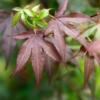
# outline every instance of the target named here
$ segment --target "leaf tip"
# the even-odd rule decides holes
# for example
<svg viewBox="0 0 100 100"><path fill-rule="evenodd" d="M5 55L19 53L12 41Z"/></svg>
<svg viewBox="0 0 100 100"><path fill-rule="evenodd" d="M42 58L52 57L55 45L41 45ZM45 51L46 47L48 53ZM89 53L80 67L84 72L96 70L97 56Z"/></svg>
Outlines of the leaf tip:
<svg viewBox="0 0 100 100"><path fill-rule="evenodd" d="M67 70L68 72L69 70L67 66L66 67L66 62L62 62L65 67Z"/></svg>

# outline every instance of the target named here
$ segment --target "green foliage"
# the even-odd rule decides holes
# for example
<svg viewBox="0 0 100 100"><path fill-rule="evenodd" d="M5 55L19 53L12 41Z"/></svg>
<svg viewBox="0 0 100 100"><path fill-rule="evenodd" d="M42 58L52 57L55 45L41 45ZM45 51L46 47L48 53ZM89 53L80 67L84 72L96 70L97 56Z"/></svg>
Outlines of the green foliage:
<svg viewBox="0 0 100 100"><path fill-rule="evenodd" d="M50 9L45 9L41 10L41 11L37 17L37 21L38 20L42 19L48 16L49 12Z"/></svg>
<svg viewBox="0 0 100 100"><path fill-rule="evenodd" d="M16 13L13 19L13 23L12 26L15 26L18 22L20 18L21 11L20 11Z"/></svg>
<svg viewBox="0 0 100 100"><path fill-rule="evenodd" d="M32 8L32 9L35 14L38 12L40 5L38 5Z"/></svg>
<svg viewBox="0 0 100 100"><path fill-rule="evenodd" d="M15 15L13 19L13 26L16 25L21 15L21 18L25 25L31 28L35 28L37 24L39 27L46 27L47 23L45 22L43 22L40 20L48 16L49 12L49 9L44 9L39 12L39 15L38 13L39 5L34 7L33 7L31 11L31 9L27 9L28 5L27 7L24 7L24 9L22 9L18 7L13 9L13 10L18 11ZM30 19L34 19L33 22L33 26L32 24L28 22L27 18L28 17L27 16L32 18Z"/></svg>

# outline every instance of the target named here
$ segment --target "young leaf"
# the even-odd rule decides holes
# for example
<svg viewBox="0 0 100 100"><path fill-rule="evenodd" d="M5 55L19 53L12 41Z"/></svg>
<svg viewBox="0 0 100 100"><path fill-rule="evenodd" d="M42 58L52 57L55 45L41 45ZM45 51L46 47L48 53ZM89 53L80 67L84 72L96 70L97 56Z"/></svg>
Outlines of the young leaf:
<svg viewBox="0 0 100 100"><path fill-rule="evenodd" d="M32 10L28 9L24 9L24 11L28 16L33 17L35 16L35 14Z"/></svg>
<svg viewBox="0 0 100 100"><path fill-rule="evenodd" d="M40 5L38 5L32 8L32 9L34 13L37 13L38 9L39 9Z"/></svg>
<svg viewBox="0 0 100 100"><path fill-rule="evenodd" d="M39 17L37 19L39 20L44 18L48 16L49 12L49 9L43 9L39 14L37 17Z"/></svg>
<svg viewBox="0 0 100 100"><path fill-rule="evenodd" d="M41 28L46 27L47 23L45 22L35 20L36 24L41 27Z"/></svg>
<svg viewBox="0 0 100 100"><path fill-rule="evenodd" d="M18 22L19 21L21 12L19 12L21 11L17 12L13 18L13 22L12 26L15 26Z"/></svg>
<svg viewBox="0 0 100 100"><path fill-rule="evenodd" d="M93 71L94 67L94 59L93 55L90 54L92 53L87 52L85 56L84 63L84 84L82 89L83 89L85 85Z"/></svg>
<svg viewBox="0 0 100 100"><path fill-rule="evenodd" d="M31 28L37 27L31 24L27 21L27 14L26 16L25 12L22 11L21 14L21 18L25 25Z"/></svg>
<svg viewBox="0 0 100 100"><path fill-rule="evenodd" d="M15 11L21 11L21 8L20 7L16 7L12 9Z"/></svg>

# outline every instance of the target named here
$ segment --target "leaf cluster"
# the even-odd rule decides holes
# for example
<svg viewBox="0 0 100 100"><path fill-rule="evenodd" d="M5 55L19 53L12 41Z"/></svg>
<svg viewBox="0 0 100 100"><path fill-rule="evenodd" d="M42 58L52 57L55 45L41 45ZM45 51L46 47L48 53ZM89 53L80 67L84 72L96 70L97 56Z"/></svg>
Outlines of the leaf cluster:
<svg viewBox="0 0 100 100"><path fill-rule="evenodd" d="M21 70L23 66L27 63L28 60L31 56L31 60L36 79L37 83L37 87L38 89L39 85L43 69L44 64L50 81L52 80L54 65L53 65L55 62L56 61L64 65L68 71L68 69L66 65L66 59L70 61L71 59L81 55L85 54L84 61L84 82L83 89L85 85L93 71L94 65L94 59L96 59L98 63L99 67L100 65L100 61L99 56L97 52L94 52L94 49L99 42L97 42L95 46L95 44L93 44L93 42L89 37L95 30L97 31L96 33L97 35L94 36L94 40L96 39L95 37L98 37L100 22L100 13L96 14L96 16L99 15L99 21L98 18L93 18L84 14L76 12L73 12L68 14L64 14L64 13L66 10L68 2L68 0L65 0L65 1L59 8L57 12L55 12L55 16L50 15L49 12L50 9L40 9L40 5L38 5L34 7L27 6L23 8L16 7L13 10L17 11L13 18L12 26L17 27L18 24L20 20L21 19L26 26L29 27L29 30L25 32L20 32L20 33L16 35L12 34L6 34L13 39L26 39L25 43L22 46L18 54L16 68L14 72L10 77L11 77L16 74L19 70ZM81 47L78 53L74 56L69 52L73 52L67 47L66 38L67 37L71 37L75 40L79 41L79 42L81 45ZM93 24L85 28L83 28L82 23L86 23L85 22ZM52 18L48 23L45 19L45 17L49 17L48 16ZM82 30L79 29L76 24L80 24ZM69 58L68 58L68 54L73 57ZM7 32L9 28L10 27L8 23L8 27ZM29 22L30 19L32 23ZM4 26L0 25L3 27L6 27ZM99 49L100 47L100 46L97 48ZM54 38L53 39L53 40L50 39ZM49 64L48 62L49 59ZM67 51L67 55L66 53Z"/></svg>

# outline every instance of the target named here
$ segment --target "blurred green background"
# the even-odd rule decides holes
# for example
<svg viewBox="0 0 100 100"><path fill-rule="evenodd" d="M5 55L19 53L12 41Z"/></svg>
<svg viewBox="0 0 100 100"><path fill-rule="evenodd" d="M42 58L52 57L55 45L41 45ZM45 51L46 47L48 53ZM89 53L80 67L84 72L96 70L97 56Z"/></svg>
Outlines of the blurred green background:
<svg viewBox="0 0 100 100"><path fill-rule="evenodd" d="M39 89L37 91L36 86L36 82L35 77L31 64L26 68L25 69L25 70L11 78L8 77L13 73L13 72L15 68L18 51L23 41L19 40L17 41L17 45L14 50L12 55L8 69L6 71L4 70L5 66L5 58L0 48L0 100L100 100L100 70L96 64L92 75L84 90L81 90L84 80L84 72L83 68L84 64L84 59L83 61L84 56L76 58L79 64L79 68L78 66L76 67L72 64L71 63L67 63L67 65L70 69L69 73L62 65L57 64L55 67L54 76L53 74L53 79L52 83L48 85L49 81L46 73L45 70L43 71ZM19 7L17 6L23 7L26 5L31 4L33 5L42 4L43 7L48 8L55 8L49 12L53 15L54 15L55 10L57 10L60 4L61 4L65 1L63 0L18 0L0 0L0 9L4 9L8 10L12 12L12 8L15 7ZM94 14L100 11L100 0L69 0L67 9L66 13L73 12L80 12L85 14L90 15ZM68 37L67 40L68 44L70 44L70 48L74 51L75 54L78 49L79 49L80 45L79 43L71 41L70 37L69 39ZM2 34L0 34L0 39L2 38ZM0 47L1 49L1 45Z"/></svg>

